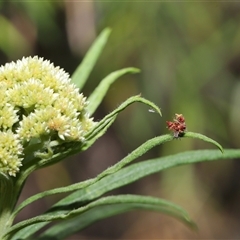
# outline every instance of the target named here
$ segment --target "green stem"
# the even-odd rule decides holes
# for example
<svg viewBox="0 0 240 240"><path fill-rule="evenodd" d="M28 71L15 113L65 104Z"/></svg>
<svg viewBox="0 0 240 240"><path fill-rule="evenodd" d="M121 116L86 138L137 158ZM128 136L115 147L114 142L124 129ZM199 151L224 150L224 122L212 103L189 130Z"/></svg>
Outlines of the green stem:
<svg viewBox="0 0 240 240"><path fill-rule="evenodd" d="M6 239L8 238L3 238L3 236L8 230L11 226L13 221L12 215L13 209L15 205L14 189L13 184L12 178L2 173L0 173L0 239Z"/></svg>

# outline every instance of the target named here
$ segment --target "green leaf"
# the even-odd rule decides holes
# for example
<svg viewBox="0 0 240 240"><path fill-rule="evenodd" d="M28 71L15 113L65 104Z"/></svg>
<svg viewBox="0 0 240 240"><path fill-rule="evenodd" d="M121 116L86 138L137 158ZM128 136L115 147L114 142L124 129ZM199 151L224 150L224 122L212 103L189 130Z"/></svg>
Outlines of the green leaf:
<svg viewBox="0 0 240 240"><path fill-rule="evenodd" d="M114 122L117 116L112 116L112 118L107 119L105 122L98 126L97 125L98 129L98 130L95 134L90 137L92 138L88 138L86 142L85 142L83 146L81 146L81 151L85 151L86 150L94 144L97 139L98 139L105 134L108 129Z"/></svg>
<svg viewBox="0 0 240 240"><path fill-rule="evenodd" d="M221 145L219 143L212 139L204 135L198 133L190 132L186 132L185 134L184 132L184 137L187 137L199 139L204 141L207 142L211 143L218 147L221 152L223 153L223 149Z"/></svg>
<svg viewBox="0 0 240 240"><path fill-rule="evenodd" d="M112 190L128 184L151 174L173 167L181 165L207 161L213 161L221 159L231 159L240 157L240 150L230 149L226 149L223 154L217 150L200 150L190 151L173 155L160 158L152 159L145 161L133 164L124 168L113 174L104 177L98 181L87 187L83 189L77 191L71 194L67 197L63 199L53 206L50 210L52 215L58 215L63 212L62 209L66 211L71 211L71 204L76 203L80 205L97 198L102 195ZM23 225L19 225L13 229L13 233L16 231L21 229L21 226L24 227L28 226L27 221ZM42 225L38 228L37 222L34 226L37 231ZM49 220L45 219L47 224ZM29 223L30 226L33 222ZM31 231L34 232L34 229Z"/></svg>
<svg viewBox="0 0 240 240"><path fill-rule="evenodd" d="M20 222L16 224L10 229L9 234L19 230L32 224L47 222L47 223L51 221L69 219L77 216L89 210L99 206L119 204L123 204L124 205L129 206L129 210L139 208L147 210L158 211L175 217L192 226L194 225L188 215L183 209L176 205L167 201L161 199L150 197L134 195L119 195L117 196L110 196L99 199L86 205L67 212L65 211L59 211L56 213L47 213L27 220Z"/></svg>
<svg viewBox="0 0 240 240"><path fill-rule="evenodd" d="M10 234L9 238L6 239L17 240L32 240L36 238L32 238L32 235L36 233L39 230L49 223L50 222L41 222L43 223L38 223L30 225L21 229L18 231L17 232L17 233L12 236L12 234Z"/></svg>
<svg viewBox="0 0 240 240"><path fill-rule="evenodd" d="M117 115L127 107L132 104L136 102L140 102L145 104L149 106L161 115L161 112L159 108L152 102L146 99L139 96L134 96L129 98L125 101L117 108L109 114L104 117L101 121L97 123L95 127L85 136L86 140L86 144L88 140L95 137L101 130L103 125L105 125L105 122Z"/></svg>
<svg viewBox="0 0 240 240"><path fill-rule="evenodd" d="M162 135L164 136L159 136L149 140L144 143L136 149L131 153L129 154L119 162L112 166L107 169L101 173L95 178L82 182L70 185L70 186L58 188L39 193L30 197L20 204L15 211L14 214L16 216L18 212L22 210L25 207L35 201L47 196L60 193L64 193L84 188L96 182L102 178L119 170L126 165L130 163L136 159L141 156L152 148L156 146L164 143L173 139L174 138L170 135Z"/></svg>
<svg viewBox="0 0 240 240"><path fill-rule="evenodd" d="M101 173L95 178L79 183L71 185L66 187L58 188L40 193L33 196L27 199L21 204L18 207L15 211L14 214L15 215L26 206L39 199L47 196L59 193L64 193L84 188L96 182L102 178L108 175L112 174L116 172L142 155L147 152L152 148L156 146L172 140L174 139L172 135L168 134L160 136L159 136L149 140L144 143L120 161L114 165L110 167ZM220 145L213 140L204 136L200 134L194 133L189 133L183 136L190 137L195 137L199 138L208 142L210 142L214 144L221 149L222 149Z"/></svg>
<svg viewBox="0 0 240 240"><path fill-rule="evenodd" d="M95 222L105 218L126 212L139 209L144 210L157 211L174 217L179 219L185 223L192 227L196 226L191 220L186 211L180 207L170 202L161 199L150 197L135 195L120 195L116 196L106 197L92 203L87 206L89 209L85 212L81 213L79 216L69 220L61 222L51 227L40 236L38 240L50 239L54 237L55 240L65 239L72 234L81 230L94 223ZM76 211L82 210L84 208L80 208Z"/></svg>
<svg viewBox="0 0 240 240"><path fill-rule="evenodd" d="M151 174L156 173L169 168L181 165L194 163L199 162L210 161L222 159L236 158L240 157L240 150L234 150L230 149L224 151L224 154L217 150L200 150L190 151L173 155L152 159L137 163L132 164L121 169L113 174L104 177L98 181L87 187L83 189L77 191L71 194L67 197L57 203L54 207L66 207L70 204L78 202L80 204L95 199L108 192L112 190L123 186L131 183Z"/></svg>
<svg viewBox="0 0 240 240"><path fill-rule="evenodd" d="M105 28L101 33L95 41L89 50L81 63L75 71L72 76L72 82L76 84L79 89L81 90L89 76L93 68L103 49L106 44L111 31L109 28Z"/></svg>
<svg viewBox="0 0 240 240"><path fill-rule="evenodd" d="M15 215L22 209L29 204L41 198L51 195L59 193L68 192L72 191L86 187L104 177L115 172L116 172L122 168L127 164L131 163L131 162L145 153L155 146L164 143L173 139L173 136L169 134L161 136L149 140L140 146L136 149L130 154L119 162L113 166L104 171L100 174L94 179L91 179L87 181L71 185L66 187L60 188L55 189L37 194L31 197L26 200L21 204L19 206L15 211L14 214ZM195 136L201 136L203 140L204 139L201 134L191 133L189 135L190 137ZM214 143L215 145L215 141L211 140L212 139L207 138L207 140Z"/></svg>
<svg viewBox="0 0 240 240"><path fill-rule="evenodd" d="M50 239L53 235L55 240L65 239L72 234L85 228L89 225L106 218L123 213L128 211L130 207L128 205L120 204L111 204L113 205L108 205L96 207L87 211L76 217L62 222L57 223L46 231L38 238L35 239L39 240L43 240ZM14 238L13 240L18 240Z"/></svg>
<svg viewBox="0 0 240 240"><path fill-rule="evenodd" d="M140 72L140 70L135 68L125 68L111 73L101 81L99 85L95 89L88 99L89 104L87 107L88 112L90 115L91 116L95 111L102 101L112 83L118 79L118 78L127 73L136 73Z"/></svg>
<svg viewBox="0 0 240 240"><path fill-rule="evenodd" d="M121 169L121 168L135 160L137 158L141 156L152 148L156 146L164 143L173 139L172 135L167 135L159 136L149 140L144 143L124 158L119 162L113 166L109 167L108 169L104 171L95 178L82 182L74 184L70 186L55 189L39 193L27 199L18 206L14 213L14 216L25 207L35 201L47 196L59 193L64 193L84 188L96 182L100 179L107 175L111 174ZM26 235L24 236L27 237L29 236L26 234L31 234L38 230L43 226L39 224L33 228L27 229L26 233L21 233Z"/></svg>

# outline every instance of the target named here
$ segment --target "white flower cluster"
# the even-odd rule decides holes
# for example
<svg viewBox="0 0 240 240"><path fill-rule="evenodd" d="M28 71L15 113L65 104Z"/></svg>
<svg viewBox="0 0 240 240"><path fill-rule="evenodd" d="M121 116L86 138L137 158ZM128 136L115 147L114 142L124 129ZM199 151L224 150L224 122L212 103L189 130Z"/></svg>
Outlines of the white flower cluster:
<svg viewBox="0 0 240 240"><path fill-rule="evenodd" d="M84 141L84 136L92 127L94 123L88 115L86 111L86 98L80 93L78 88L70 82L69 75L62 69L56 67L51 63L35 56L12 62L0 67L0 171L11 176L15 176L22 164L24 147L28 145L31 139L42 138L47 139L50 141L58 140L70 142L75 141Z"/></svg>

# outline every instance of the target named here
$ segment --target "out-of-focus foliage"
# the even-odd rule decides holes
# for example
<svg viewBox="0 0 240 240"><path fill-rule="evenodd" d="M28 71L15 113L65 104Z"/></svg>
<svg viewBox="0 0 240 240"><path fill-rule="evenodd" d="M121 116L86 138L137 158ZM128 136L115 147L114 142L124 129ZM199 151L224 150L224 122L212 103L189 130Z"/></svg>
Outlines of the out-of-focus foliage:
<svg viewBox="0 0 240 240"><path fill-rule="evenodd" d="M91 76L91 83L95 86L107 73L126 66L132 66L142 69L140 74L128 76L114 84L109 93L100 112L94 117L99 118L114 108L128 96L139 93L162 107L163 118L160 120L145 108L131 108L120 116L112 132L106 140L106 144L112 144L113 156L119 159L123 149L126 154L150 137L166 132L165 121L171 119L175 112L184 114L189 131L201 132L215 139L225 147L240 147L239 123L240 119L239 103L240 85L240 4L236 2L128 2L85 2L67 1L63 2L49 1L38 2L24 1L1 2L0 29L0 63L10 60L14 60L24 55L38 54L49 59L70 72L76 67L97 33L106 27L111 27L113 31L109 43L94 72ZM240 236L236 227L240 223L239 199L239 177L240 167L238 162L223 162L225 163L202 164L194 168L190 166L166 171L158 183L158 178L146 182L155 186L154 192L186 207L193 217L199 218L200 236L209 238L232 237ZM140 229L149 229L140 236L169 238L193 236L181 228L175 235L170 231L171 227L165 224L162 228L153 224L144 228L140 219L122 234L123 238L133 238ZM176 141L157 150L154 154L163 155L193 149L203 148L202 142L184 139L184 141ZM107 155L98 155L104 153L104 143L96 154L102 163L91 162L92 154L86 168L90 174L103 166ZM117 148L117 142L110 139L116 133L122 146ZM143 185L140 190L150 191L148 185ZM90 84L85 90L90 93L93 88ZM180 192L188 190L187 197ZM114 232L121 231L119 226ZM71 176L79 175L73 172ZM58 184L59 180L53 180ZM41 187L46 188L47 184Z"/></svg>
<svg viewBox="0 0 240 240"><path fill-rule="evenodd" d="M184 113L190 129L204 132L208 131L222 139L228 140L224 116L228 115L232 88L236 80L228 63L238 55L240 48L237 44L239 37L238 16L231 15L231 5L216 3L199 3L151 3L146 9L146 3L118 4L117 8L115 4L99 4L105 17L102 26L110 22L112 28L117 30L112 40L112 52L119 51L118 58L108 64L120 65L131 61L142 70L141 81L138 85L141 92L157 102L165 104L163 111L169 119L174 111ZM136 139L144 133L145 118L150 116L142 113L141 118L142 126L136 126L134 118L131 128L135 126ZM153 132L159 131L155 126ZM188 148L194 146L184 146ZM106 54L106 58L110 57Z"/></svg>

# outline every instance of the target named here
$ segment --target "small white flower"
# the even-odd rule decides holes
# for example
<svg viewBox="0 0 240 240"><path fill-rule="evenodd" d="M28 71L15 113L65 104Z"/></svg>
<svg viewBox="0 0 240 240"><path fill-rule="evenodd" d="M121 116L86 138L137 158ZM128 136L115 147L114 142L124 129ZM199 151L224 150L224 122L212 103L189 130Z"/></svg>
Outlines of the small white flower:
<svg viewBox="0 0 240 240"><path fill-rule="evenodd" d="M39 143L43 140L48 142L55 141L63 143L63 141L69 142L84 141L84 136L94 125L93 119L89 118L86 109L87 104L86 99L76 86L72 84L68 73L42 58L35 57L24 58L15 62L8 63L0 67L0 171L11 176L15 176L24 162L24 148L29 146L33 139L39 139ZM37 149L39 153L45 149Z"/></svg>

